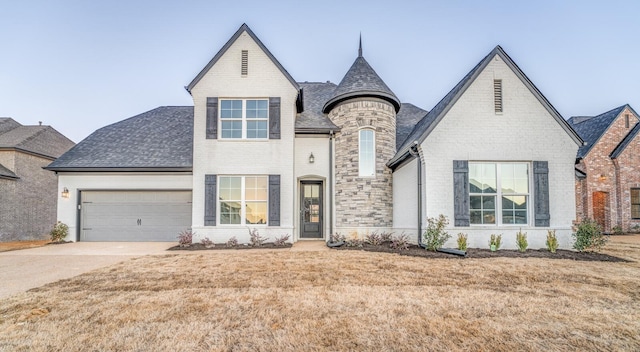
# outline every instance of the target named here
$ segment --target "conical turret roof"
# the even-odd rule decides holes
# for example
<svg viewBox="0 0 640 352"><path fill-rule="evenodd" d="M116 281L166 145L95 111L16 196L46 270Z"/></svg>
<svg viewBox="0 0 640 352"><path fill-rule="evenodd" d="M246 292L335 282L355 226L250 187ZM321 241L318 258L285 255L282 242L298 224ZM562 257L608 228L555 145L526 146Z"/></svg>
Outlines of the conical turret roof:
<svg viewBox="0 0 640 352"><path fill-rule="evenodd" d="M359 55L340 83L336 88L331 97L325 104L322 112L327 113L340 102L350 99L360 97L376 97L387 101L392 104L397 112L400 110L400 101L369 64L362 55L362 48L360 44Z"/></svg>

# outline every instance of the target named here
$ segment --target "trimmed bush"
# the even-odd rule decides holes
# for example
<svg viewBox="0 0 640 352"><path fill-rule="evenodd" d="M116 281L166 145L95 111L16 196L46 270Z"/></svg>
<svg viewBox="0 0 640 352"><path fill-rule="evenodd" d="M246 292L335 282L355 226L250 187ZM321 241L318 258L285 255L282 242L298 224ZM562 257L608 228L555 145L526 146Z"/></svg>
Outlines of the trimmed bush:
<svg viewBox="0 0 640 352"><path fill-rule="evenodd" d="M526 231L524 234L520 229L520 231L516 233L516 242L519 252L523 253L527 251L526 250L528 246L527 236Z"/></svg>
<svg viewBox="0 0 640 352"><path fill-rule="evenodd" d="M59 221L57 221L50 233L51 242L60 242L64 241L64 240L68 234L68 229L69 231L68 225Z"/></svg>
<svg viewBox="0 0 640 352"><path fill-rule="evenodd" d="M555 253L559 246L558 240L556 236L556 231L554 230L548 230L548 232L546 242L546 246L548 250L552 253Z"/></svg>
<svg viewBox="0 0 640 352"><path fill-rule="evenodd" d="M602 232L600 225L595 220L586 218L584 219L577 225L576 230L572 235L575 240L573 248L581 252L586 251L592 251L596 252L601 250L606 243L607 239Z"/></svg>

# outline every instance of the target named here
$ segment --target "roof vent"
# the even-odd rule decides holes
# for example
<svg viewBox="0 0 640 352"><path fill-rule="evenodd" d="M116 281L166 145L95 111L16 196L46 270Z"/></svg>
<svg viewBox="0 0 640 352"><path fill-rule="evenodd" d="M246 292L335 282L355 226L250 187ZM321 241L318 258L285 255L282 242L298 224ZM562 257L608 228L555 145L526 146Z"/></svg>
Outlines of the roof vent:
<svg viewBox="0 0 640 352"><path fill-rule="evenodd" d="M247 76L248 74L248 50L242 50L241 69L241 75L243 76Z"/></svg>
<svg viewBox="0 0 640 352"><path fill-rule="evenodd" d="M498 113L502 113L503 111L502 90L502 80L494 80L494 98L495 112Z"/></svg>

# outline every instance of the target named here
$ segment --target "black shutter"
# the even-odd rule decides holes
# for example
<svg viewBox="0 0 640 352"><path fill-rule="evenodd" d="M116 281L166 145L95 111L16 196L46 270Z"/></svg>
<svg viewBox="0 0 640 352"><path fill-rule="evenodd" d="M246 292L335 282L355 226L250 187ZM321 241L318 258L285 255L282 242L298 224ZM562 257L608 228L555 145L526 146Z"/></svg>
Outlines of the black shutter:
<svg viewBox="0 0 640 352"><path fill-rule="evenodd" d="M548 161L533 161L533 172L534 194L534 205L535 227L550 227L549 194Z"/></svg>
<svg viewBox="0 0 640 352"><path fill-rule="evenodd" d="M280 97L269 97L269 139L281 139L280 109Z"/></svg>
<svg viewBox="0 0 640 352"><path fill-rule="evenodd" d="M269 175L269 199L268 210L269 214L268 225L271 226L280 226L280 175Z"/></svg>
<svg viewBox="0 0 640 352"><path fill-rule="evenodd" d="M207 97L206 116L206 139L217 139L218 114L218 97Z"/></svg>
<svg viewBox="0 0 640 352"><path fill-rule="evenodd" d="M216 215L217 193L217 175L205 175L205 191L204 224L206 226L216 226Z"/></svg>
<svg viewBox="0 0 640 352"><path fill-rule="evenodd" d="M469 172L468 161L464 160L453 160L454 202L454 225L457 227L466 227L470 225L469 189Z"/></svg>

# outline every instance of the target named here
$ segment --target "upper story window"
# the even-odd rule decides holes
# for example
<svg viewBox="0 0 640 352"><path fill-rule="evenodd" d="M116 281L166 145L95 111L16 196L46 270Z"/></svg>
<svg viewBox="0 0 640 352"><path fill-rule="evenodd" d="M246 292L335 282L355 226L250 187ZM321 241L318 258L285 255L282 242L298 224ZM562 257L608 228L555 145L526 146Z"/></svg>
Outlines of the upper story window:
<svg viewBox="0 0 640 352"><path fill-rule="evenodd" d="M267 99L220 99L220 138L225 139L268 139L268 119L269 105Z"/></svg>
<svg viewBox="0 0 640 352"><path fill-rule="evenodd" d="M375 132L370 129L361 129L359 132L359 176L364 177L371 177L375 176Z"/></svg>
<svg viewBox="0 0 640 352"><path fill-rule="evenodd" d="M529 216L529 163L469 163L470 219L470 224L528 224Z"/></svg>

